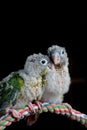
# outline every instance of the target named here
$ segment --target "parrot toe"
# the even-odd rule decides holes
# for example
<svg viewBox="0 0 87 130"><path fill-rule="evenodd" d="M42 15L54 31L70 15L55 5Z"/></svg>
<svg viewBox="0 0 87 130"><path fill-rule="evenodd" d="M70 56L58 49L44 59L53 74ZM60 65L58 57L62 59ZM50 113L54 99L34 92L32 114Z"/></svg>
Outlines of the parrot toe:
<svg viewBox="0 0 87 130"><path fill-rule="evenodd" d="M38 107L40 110L42 107L42 103L39 101L35 100L35 102L34 102Z"/></svg>
<svg viewBox="0 0 87 130"><path fill-rule="evenodd" d="M70 113L72 113L72 109L71 105L70 105L67 103L61 103L64 105L68 108Z"/></svg>
<svg viewBox="0 0 87 130"><path fill-rule="evenodd" d="M10 109L9 112L11 112L13 117L17 119L20 119L21 118L21 114L16 110L14 109Z"/></svg>

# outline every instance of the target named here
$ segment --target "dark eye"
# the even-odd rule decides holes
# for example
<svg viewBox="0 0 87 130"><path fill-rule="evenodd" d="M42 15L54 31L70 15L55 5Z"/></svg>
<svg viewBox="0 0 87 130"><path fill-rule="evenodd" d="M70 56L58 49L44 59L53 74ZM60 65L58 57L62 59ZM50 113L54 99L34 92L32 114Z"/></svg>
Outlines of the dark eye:
<svg viewBox="0 0 87 130"><path fill-rule="evenodd" d="M61 54L64 54L64 50L63 51L62 49Z"/></svg>
<svg viewBox="0 0 87 130"><path fill-rule="evenodd" d="M46 59L41 59L40 62L42 65L46 65L48 63Z"/></svg>

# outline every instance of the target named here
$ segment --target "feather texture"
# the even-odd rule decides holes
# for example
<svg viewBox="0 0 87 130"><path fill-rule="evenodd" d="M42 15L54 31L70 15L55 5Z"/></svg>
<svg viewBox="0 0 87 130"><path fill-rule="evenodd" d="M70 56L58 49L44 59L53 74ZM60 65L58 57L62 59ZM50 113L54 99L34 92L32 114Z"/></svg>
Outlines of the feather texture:
<svg viewBox="0 0 87 130"><path fill-rule="evenodd" d="M39 53L40 54L34 54L30 56L27 57L24 67L25 68L16 72L13 72L10 74L0 82L0 116L7 112L8 112L9 109L14 109L21 108L21 107L26 105L35 100L40 100L45 89L47 80L46 78L46 74L50 71L49 65L51 64L49 57Z"/></svg>
<svg viewBox="0 0 87 130"><path fill-rule="evenodd" d="M56 46L58 45L53 45L53 46L48 48L48 54L53 63L54 66L52 70L51 68L50 74L49 72L46 76L47 80L47 84L48 84L43 95L41 100L43 101L50 102L54 102L59 103L63 102L64 96L64 94L68 92L69 91L69 87L71 82L70 74L69 73L69 69L68 64L69 66L69 62L68 58L67 53L64 47Z"/></svg>

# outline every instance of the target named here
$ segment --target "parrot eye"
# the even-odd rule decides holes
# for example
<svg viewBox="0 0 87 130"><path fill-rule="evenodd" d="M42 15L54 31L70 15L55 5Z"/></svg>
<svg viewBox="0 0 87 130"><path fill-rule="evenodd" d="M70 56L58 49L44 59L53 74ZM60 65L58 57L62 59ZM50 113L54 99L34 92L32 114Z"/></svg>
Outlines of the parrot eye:
<svg viewBox="0 0 87 130"><path fill-rule="evenodd" d="M63 51L62 49L61 54L64 54L64 50Z"/></svg>
<svg viewBox="0 0 87 130"><path fill-rule="evenodd" d="M40 62L42 65L46 65L48 63L46 59L41 59Z"/></svg>

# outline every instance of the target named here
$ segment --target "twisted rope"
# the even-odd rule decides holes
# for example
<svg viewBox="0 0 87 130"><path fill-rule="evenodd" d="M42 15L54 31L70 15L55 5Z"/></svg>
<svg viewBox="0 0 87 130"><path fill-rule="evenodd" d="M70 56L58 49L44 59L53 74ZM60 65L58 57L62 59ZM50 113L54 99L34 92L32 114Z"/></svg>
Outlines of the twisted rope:
<svg viewBox="0 0 87 130"><path fill-rule="evenodd" d="M75 120L79 122L86 127L87 127L87 115L75 110L75 109L72 108L71 111L66 105L62 103L62 104L47 103L42 103L42 106L40 110L36 104L32 104L34 109L37 113L48 112L59 114L65 115L73 120ZM8 126L12 124L12 122L15 122L19 120L17 120L14 118L13 118L11 114L6 114L6 115L1 117L0 120L0 130L3 130ZM25 106L23 107L22 108L17 110L19 113L20 111L21 117L20 119L22 119L27 116L31 115L32 113L29 108L30 107Z"/></svg>

